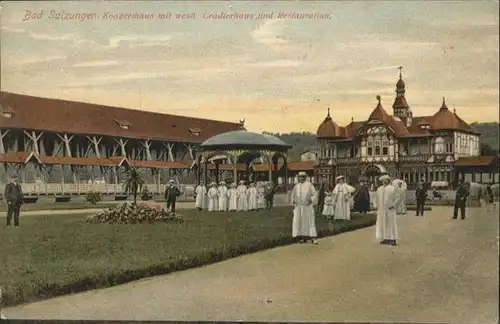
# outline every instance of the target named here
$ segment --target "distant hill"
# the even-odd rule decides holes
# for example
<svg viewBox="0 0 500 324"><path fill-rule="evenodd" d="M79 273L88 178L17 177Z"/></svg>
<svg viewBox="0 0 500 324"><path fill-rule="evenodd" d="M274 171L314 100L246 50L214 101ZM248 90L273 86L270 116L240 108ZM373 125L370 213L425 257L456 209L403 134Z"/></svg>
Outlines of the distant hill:
<svg viewBox="0 0 500 324"><path fill-rule="evenodd" d="M264 132L263 133L275 136L279 138L288 144L293 146L288 152L288 159L291 161L296 161L300 160L300 154L306 150L315 149L316 143L316 139L315 134L308 132L300 132L284 133L282 134L278 133Z"/></svg>
<svg viewBox="0 0 500 324"><path fill-rule="evenodd" d="M471 125L474 129L482 134L481 139L482 144L485 144L489 146L494 150L499 150L499 142L500 124L497 122L491 122L487 123L472 123Z"/></svg>
<svg viewBox="0 0 500 324"><path fill-rule="evenodd" d="M263 133L276 136L288 144L292 145L294 147L288 151L290 161L296 161L300 160L300 154L307 150L315 150L316 146L316 141L315 134L308 132L277 133L267 132L263 132ZM490 122L488 123L472 123L471 125L474 129L482 134L482 139L481 137L482 144L488 145L492 150L499 151L499 130L500 124L497 122Z"/></svg>

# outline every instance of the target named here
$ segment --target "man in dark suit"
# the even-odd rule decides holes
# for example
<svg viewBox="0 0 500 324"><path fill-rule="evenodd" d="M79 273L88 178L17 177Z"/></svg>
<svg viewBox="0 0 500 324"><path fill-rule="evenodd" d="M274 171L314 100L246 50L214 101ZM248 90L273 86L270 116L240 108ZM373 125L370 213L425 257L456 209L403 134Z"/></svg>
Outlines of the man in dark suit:
<svg viewBox="0 0 500 324"><path fill-rule="evenodd" d="M266 210L272 210L274 199L274 197L276 190L272 182L267 182L264 192L264 196L266 203Z"/></svg>
<svg viewBox="0 0 500 324"><path fill-rule="evenodd" d="M423 183L420 183L418 188L417 189L415 194L416 198L416 216L423 216L424 212L425 200L426 202L427 196L427 190L424 185Z"/></svg>
<svg viewBox="0 0 500 324"><path fill-rule="evenodd" d="M6 200L8 205L7 218L7 226L10 226L12 218L14 218L14 226L17 227L19 226L19 222L21 205L24 203L22 190L20 184L18 183L18 179L17 175L12 175L10 183L6 184L4 196Z"/></svg>
<svg viewBox="0 0 500 324"><path fill-rule="evenodd" d="M460 208L461 215L461 219L465 219L465 211L467 199L469 195L469 192L465 185L463 178L462 180L460 180L459 186L456 192L455 202L453 215L452 219L457 219L458 215L458 211Z"/></svg>
<svg viewBox="0 0 500 324"><path fill-rule="evenodd" d="M167 212L170 208L173 215L174 213L175 215L175 210L176 200L181 194L180 190L174 185L174 181L173 180L169 180L167 187L166 185L165 196L166 204L166 208Z"/></svg>

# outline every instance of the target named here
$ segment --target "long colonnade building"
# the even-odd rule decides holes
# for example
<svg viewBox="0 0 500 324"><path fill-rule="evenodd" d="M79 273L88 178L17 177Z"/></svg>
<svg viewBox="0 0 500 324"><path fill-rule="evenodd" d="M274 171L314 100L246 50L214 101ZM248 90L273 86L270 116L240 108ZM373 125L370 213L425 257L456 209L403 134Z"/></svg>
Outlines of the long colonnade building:
<svg viewBox="0 0 500 324"><path fill-rule="evenodd" d="M191 178L195 184L196 174L191 168L196 157L199 146L204 140L221 133L244 129L243 124L164 114L78 102L37 97L6 92L0 92L0 162L3 168L1 192L9 174L15 173L20 176L25 193L78 193L93 190L110 193L122 192L120 167L131 165L151 171L144 174L152 192L162 192L160 187L170 176L182 176L184 181Z"/></svg>

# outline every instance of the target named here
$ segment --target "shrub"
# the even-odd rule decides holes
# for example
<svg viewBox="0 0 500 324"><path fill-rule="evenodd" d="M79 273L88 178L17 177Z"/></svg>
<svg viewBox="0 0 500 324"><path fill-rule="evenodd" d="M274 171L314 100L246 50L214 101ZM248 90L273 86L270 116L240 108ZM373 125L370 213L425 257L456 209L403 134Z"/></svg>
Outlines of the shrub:
<svg viewBox="0 0 500 324"><path fill-rule="evenodd" d="M86 194L86 201L89 202L94 205L103 200L102 194L101 192L97 192L91 191Z"/></svg>

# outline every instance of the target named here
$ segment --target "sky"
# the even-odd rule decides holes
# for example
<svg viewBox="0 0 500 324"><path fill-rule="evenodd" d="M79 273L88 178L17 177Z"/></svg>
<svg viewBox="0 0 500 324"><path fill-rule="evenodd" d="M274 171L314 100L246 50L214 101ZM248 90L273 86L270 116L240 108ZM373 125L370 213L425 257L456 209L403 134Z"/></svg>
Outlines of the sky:
<svg viewBox="0 0 500 324"><path fill-rule="evenodd" d="M258 1L122 2L118 1L44 2L1 2L1 90L10 92L234 122L245 119L245 127L252 131L293 132L316 131L330 107L332 118L340 125L347 125L351 120L365 120L377 104L376 96L380 95L385 109L391 114L399 72L397 67L402 65L407 100L415 116L433 114L441 107L442 97L446 97L447 105L468 122L498 121L499 89L499 1L316 1L296 1L272 2ZM222 13L255 14L248 19L213 19ZM277 16L281 13L309 13L307 18ZM193 19L177 19L179 13L196 14ZM89 19L69 19L78 13ZM170 19L159 16L171 12Z"/></svg>

